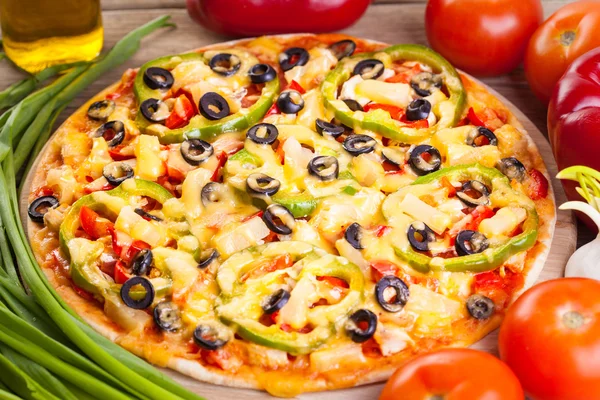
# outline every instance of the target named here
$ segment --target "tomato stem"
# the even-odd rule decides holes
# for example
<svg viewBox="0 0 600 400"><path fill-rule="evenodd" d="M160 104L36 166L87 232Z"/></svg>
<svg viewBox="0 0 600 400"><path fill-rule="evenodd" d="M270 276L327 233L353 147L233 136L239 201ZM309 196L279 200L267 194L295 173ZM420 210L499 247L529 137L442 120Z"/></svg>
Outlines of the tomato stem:
<svg viewBox="0 0 600 400"><path fill-rule="evenodd" d="M560 44L566 47L570 46L574 41L576 37L576 32L571 30L567 31L564 31L560 36Z"/></svg>
<svg viewBox="0 0 600 400"><path fill-rule="evenodd" d="M585 323L585 318L579 313L575 311L571 311L564 313L562 319L563 323L567 328L572 329L577 329L584 325Z"/></svg>

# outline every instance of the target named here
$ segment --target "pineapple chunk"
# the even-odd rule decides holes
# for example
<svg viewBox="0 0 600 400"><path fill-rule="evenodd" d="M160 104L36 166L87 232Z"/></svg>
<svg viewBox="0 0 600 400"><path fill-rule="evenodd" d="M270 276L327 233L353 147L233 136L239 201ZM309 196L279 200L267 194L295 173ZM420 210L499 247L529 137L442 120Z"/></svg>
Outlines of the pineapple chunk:
<svg viewBox="0 0 600 400"><path fill-rule="evenodd" d="M417 317L415 328L417 331L426 334L435 330L451 329L451 323L463 317L467 309L458 301L437 293L417 284L414 284L409 287L411 296L404 310L410 313L415 313Z"/></svg>
<svg viewBox="0 0 600 400"><path fill-rule="evenodd" d="M59 198L59 202L62 204L72 204L75 199L78 184L75 178L73 170L70 166L64 164L63 166L49 170L47 176L47 185L54 188L58 188Z"/></svg>
<svg viewBox="0 0 600 400"><path fill-rule="evenodd" d="M77 170L77 173L82 179L90 175L94 180L102 176L104 166L113 161L108 151L108 145L103 137L93 138L93 143L91 151L89 155Z"/></svg>
<svg viewBox="0 0 600 400"><path fill-rule="evenodd" d="M158 137L147 135L140 135L135 146L135 155L137 159L137 163L135 169L136 176L142 179L154 181L159 177L166 173L165 165L160 156L161 149Z"/></svg>
<svg viewBox="0 0 600 400"><path fill-rule="evenodd" d="M362 186L370 187L378 180L385 176L385 172L381 163L374 160L371 154L362 154L352 159L352 168L351 170L354 176Z"/></svg>
<svg viewBox="0 0 600 400"><path fill-rule="evenodd" d="M164 245L167 241L166 232L160 225L147 221L137 214L131 206L124 206L121 210L115 223L115 229L128 234L135 239L143 241L149 244L153 247L160 245Z"/></svg>
<svg viewBox="0 0 600 400"><path fill-rule="evenodd" d="M75 168L82 164L84 160L90 152L92 145L92 140L84 133L77 130L69 130L60 142L60 149L62 158L65 164Z"/></svg>
<svg viewBox="0 0 600 400"><path fill-rule="evenodd" d="M350 365L359 367L367 361L362 351L362 348L360 344L352 343L348 343L325 350L316 351L310 354L310 362L312 371L322 372L331 371L336 369L343 365L346 367Z"/></svg>
<svg viewBox="0 0 600 400"><path fill-rule="evenodd" d="M201 199L201 191L205 184L209 182L213 172L203 168L199 168L188 173L182 185L182 196L180 202L183 203L184 209L187 217L192 220L199 217L204 209ZM174 207L174 209L178 209L181 207ZM176 206L175 202L172 206Z"/></svg>
<svg viewBox="0 0 600 400"><path fill-rule="evenodd" d="M448 215L440 211L419 199L419 198L410 193L408 193L400 204L399 207L403 212L418 220L422 221L432 229L436 233L441 234L449 227L452 222L452 218Z"/></svg>
<svg viewBox="0 0 600 400"><path fill-rule="evenodd" d="M258 244L262 244L262 239L269 235L270 231L261 218L255 217L243 223L231 228L233 224L227 225L225 229L212 238L215 247L220 254L225 257L244 249Z"/></svg>
<svg viewBox="0 0 600 400"><path fill-rule="evenodd" d="M506 235L515 230L519 224L523 222L526 218L527 214L525 209L518 207L506 207L500 209L493 217L483 220L480 224L478 230L487 237L490 237Z"/></svg>
<svg viewBox="0 0 600 400"><path fill-rule="evenodd" d="M400 83L391 83L369 79L358 83L356 87L356 93L360 96L366 97L376 103L392 105L404 108L412 101L411 93L411 89L408 84Z"/></svg>

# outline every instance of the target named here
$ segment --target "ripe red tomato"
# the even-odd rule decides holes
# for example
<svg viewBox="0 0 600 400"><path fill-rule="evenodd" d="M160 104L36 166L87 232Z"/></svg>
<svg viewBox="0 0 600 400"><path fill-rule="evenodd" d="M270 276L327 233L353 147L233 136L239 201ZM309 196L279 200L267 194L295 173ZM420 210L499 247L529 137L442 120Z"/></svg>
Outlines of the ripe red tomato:
<svg viewBox="0 0 600 400"><path fill-rule="evenodd" d="M490 354L470 349L445 349L440 351L419 356L397 370L392 376L385 386L379 400L396 400L400 399L411 400L431 399L439 397L449 400L468 399L511 400L523 400L524 396L520 383L510 369L498 359Z"/></svg>
<svg viewBox="0 0 600 400"><path fill-rule="evenodd" d="M590 50L600 46L600 2L594 1L578 1L564 6L557 11L539 27L530 40L524 60L526 77L532 90L538 98L547 104L556 84L567 68L576 58Z"/></svg>
<svg viewBox="0 0 600 400"><path fill-rule="evenodd" d="M469 73L482 76L491 76L507 73L516 68L523 58L528 40L543 20L541 0L429 0L426 10L426 33L430 45L457 67Z"/></svg>
<svg viewBox="0 0 600 400"><path fill-rule="evenodd" d="M511 367L521 382L526 392L534 398L548 400L592 399L600 396L600 314L600 281L582 278L564 278L545 282L535 286L522 295L508 310L499 334L499 349L501 358Z"/></svg>

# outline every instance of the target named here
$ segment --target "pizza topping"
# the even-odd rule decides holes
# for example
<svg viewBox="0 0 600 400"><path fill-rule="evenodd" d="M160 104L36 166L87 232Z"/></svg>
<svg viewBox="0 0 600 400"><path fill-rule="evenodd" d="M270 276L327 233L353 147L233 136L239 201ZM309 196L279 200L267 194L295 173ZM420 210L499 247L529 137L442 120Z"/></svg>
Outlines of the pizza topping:
<svg viewBox="0 0 600 400"><path fill-rule="evenodd" d="M399 278L395 276L388 275L381 278L377 283L375 289L375 296L380 306L385 310L389 312L394 313L401 311L408 301L410 293L407 284Z"/></svg>
<svg viewBox="0 0 600 400"><path fill-rule="evenodd" d="M102 137L106 140L108 147L114 147L120 145L123 141L125 137L125 126L122 121L114 120L105 123L98 128L93 137Z"/></svg>
<svg viewBox="0 0 600 400"><path fill-rule="evenodd" d="M315 121L315 128L318 133L322 135L327 135L336 138L340 136L345 132L345 128L343 126L317 118Z"/></svg>
<svg viewBox="0 0 600 400"><path fill-rule="evenodd" d="M208 92L203 95L200 100L199 106L199 110L202 115L207 119L213 121L222 119L228 116L230 112L230 107L227 101L224 97L219 94L215 92Z"/></svg>
<svg viewBox="0 0 600 400"><path fill-rule="evenodd" d="M146 85L148 87L153 90L158 89L169 89L173 86L174 80L173 76L170 71L163 68L157 67L150 67L145 70L143 74L143 81Z"/></svg>
<svg viewBox="0 0 600 400"><path fill-rule="evenodd" d="M215 55L210 59L209 64L210 68L216 73L223 76L228 77L233 75L238 72L241 66L241 60L237 55L228 53L220 53Z"/></svg>
<svg viewBox="0 0 600 400"><path fill-rule="evenodd" d="M384 73L385 67L382 61L375 59L367 59L361 61L357 63L353 70L352 75L359 75L363 80L372 79L376 79L380 77Z"/></svg>
<svg viewBox="0 0 600 400"><path fill-rule="evenodd" d="M425 252L429 250L429 243L435 241L435 234L431 228L423 222L419 221L414 221L416 222L411 223L408 229L407 234L408 240L410 244L415 250Z"/></svg>
<svg viewBox="0 0 600 400"><path fill-rule="evenodd" d="M163 219L155 215L151 214L143 209L141 208L136 208L135 207L134 212L139 215L146 220L152 220L157 222L161 222L164 220Z"/></svg>
<svg viewBox="0 0 600 400"><path fill-rule="evenodd" d="M106 180L110 185L117 186L121 184L124 181L133 177L134 173L133 169L129 163L125 162L119 161L110 163L104 166L102 174Z"/></svg>
<svg viewBox="0 0 600 400"><path fill-rule="evenodd" d="M406 155L405 151L401 150L400 148L394 147L385 147L381 149L381 155L385 161L394 165L400 167L404 164L406 159Z"/></svg>
<svg viewBox="0 0 600 400"><path fill-rule="evenodd" d="M295 90L286 90L280 94L277 100L276 104L281 113L288 114L296 114L304 108L305 102L301 95L299 91Z"/></svg>
<svg viewBox="0 0 600 400"><path fill-rule="evenodd" d="M410 80L410 85L413 90L421 97L425 97L429 96L436 91L442 89L443 79L442 75L438 74L434 74L428 71L424 71L412 76Z"/></svg>
<svg viewBox="0 0 600 400"><path fill-rule="evenodd" d="M183 325L180 314L180 310L178 306L174 303L170 301L163 301L156 305L153 311L153 318L156 325L162 330L168 332L175 332L181 329Z"/></svg>
<svg viewBox="0 0 600 400"><path fill-rule="evenodd" d="M354 156L358 156L358 155L372 152L377 144L376 140L368 135L358 134L354 134L347 136L343 143L343 148L349 153Z"/></svg>
<svg viewBox="0 0 600 400"><path fill-rule="evenodd" d="M486 145L498 146L498 140L496 136L492 131L485 127L479 126L471 130L467 136L466 144L474 147L478 147Z"/></svg>
<svg viewBox="0 0 600 400"><path fill-rule="evenodd" d="M486 236L479 232L471 230L464 230L460 231L456 237L455 243L455 247L456 251L459 256L465 256L480 253L487 249L489 246L489 241Z"/></svg>
<svg viewBox="0 0 600 400"><path fill-rule="evenodd" d="M125 305L131 308L140 310L148 308L153 302L155 298L155 289L151 282L145 278L136 276L129 279L121 286L120 293L121 298ZM141 286L141 290L135 288Z"/></svg>
<svg viewBox="0 0 600 400"><path fill-rule="evenodd" d="M276 126L272 124L266 123L261 123L256 125L255 125L249 129L246 136L255 143L260 144L271 144L275 142L278 138L279 132Z"/></svg>
<svg viewBox="0 0 600 400"><path fill-rule="evenodd" d="M346 324L346 330L352 341L356 343L362 343L374 336L377 326L377 316L371 311L367 309L360 309L353 313Z"/></svg>
<svg viewBox="0 0 600 400"><path fill-rule="evenodd" d="M290 235L295 227L295 220L293 215L286 207L279 204L272 204L267 207L262 216L262 220L271 231L277 234L284 235Z"/></svg>
<svg viewBox="0 0 600 400"><path fill-rule="evenodd" d="M432 146L428 145L419 145L414 147L410 153L409 159L409 163L415 173L420 176L429 174L440 169L442 160L439 150Z"/></svg>
<svg viewBox="0 0 600 400"><path fill-rule="evenodd" d="M285 306L288 302L290 298L290 292L284 289L279 289L274 293L266 297L261 304L261 306L265 314L272 314L278 311Z"/></svg>
<svg viewBox="0 0 600 400"><path fill-rule="evenodd" d="M150 270L153 260L153 255L151 250L147 249L142 249L144 250L139 251L133 259L132 264L132 272L138 276L147 275Z"/></svg>
<svg viewBox="0 0 600 400"><path fill-rule="evenodd" d="M344 237L347 242L354 248L358 250L364 249L364 245L360 242L363 236L362 228L359 224L355 222L347 227L344 233Z"/></svg>
<svg viewBox="0 0 600 400"><path fill-rule="evenodd" d="M471 180L463 183L461 190L456 191L456 196L465 204L470 207L484 206L489 204L490 202L489 196L490 192L487 186L481 182L476 180Z"/></svg>
<svg viewBox="0 0 600 400"><path fill-rule="evenodd" d="M230 340L224 336L224 334L214 326L201 324L197 326L193 334L193 340L195 344L202 348L206 350L213 351L222 348Z"/></svg>
<svg viewBox="0 0 600 400"><path fill-rule="evenodd" d="M301 66L306 65L310 57L308 51L303 48L299 47L292 47L279 54L279 62L281 67L283 71L288 71L297 66Z"/></svg>
<svg viewBox="0 0 600 400"><path fill-rule="evenodd" d="M161 122L165 120L169 117L170 111L168 106L166 103L154 98L150 98L141 103L140 107L140 111L143 116L149 121L154 122Z"/></svg>
<svg viewBox="0 0 600 400"><path fill-rule="evenodd" d="M106 121L110 115L114 112L116 106L114 101L105 99L106 100L97 101L91 104L88 109L87 114L90 119L98 121Z"/></svg>
<svg viewBox="0 0 600 400"><path fill-rule="evenodd" d="M362 106L358 101L351 99L344 99L343 101L346 106L352 111L364 111Z"/></svg>
<svg viewBox="0 0 600 400"><path fill-rule="evenodd" d="M218 251L215 249L207 249L201 253L200 258L198 265L198 268L203 269L207 268L210 264L218 259L220 255Z"/></svg>
<svg viewBox="0 0 600 400"><path fill-rule="evenodd" d="M329 48L333 53L338 60L340 60L345 57L348 57L352 55L356 49L356 43L349 39L336 42L329 46Z"/></svg>
<svg viewBox="0 0 600 400"><path fill-rule="evenodd" d="M269 82L277 78L277 73L274 68L267 64L256 64L250 68L248 73L252 83L257 84L261 84Z"/></svg>
<svg viewBox="0 0 600 400"><path fill-rule="evenodd" d="M31 202L28 208L28 214L30 218L33 222L40 223L44 223L44 215L51 209L58 207L59 203L58 199L56 197L48 195L49 196L42 196L37 198Z"/></svg>
<svg viewBox="0 0 600 400"><path fill-rule="evenodd" d="M225 196L229 188L220 183L216 182L209 182L204 185L201 191L201 196L202 204L206 207L213 203L217 203L221 201Z"/></svg>
<svg viewBox="0 0 600 400"><path fill-rule="evenodd" d="M432 108L431 104L428 100L424 99L416 99L411 102L408 106L406 110L406 119L409 121L415 121L427 119Z"/></svg>
<svg viewBox="0 0 600 400"><path fill-rule="evenodd" d="M253 197L258 197L271 196L278 192L281 186L280 181L262 173L254 173L249 175L246 181L246 191Z"/></svg>
<svg viewBox="0 0 600 400"><path fill-rule="evenodd" d="M181 145L180 150L182 156L187 163L191 165L196 166L201 164L209 159L213 155L214 151L213 146L209 143L203 140L199 139L189 139L184 141Z"/></svg>
<svg viewBox="0 0 600 400"><path fill-rule="evenodd" d="M311 159L307 165L308 170L309 174L316 177L322 181L331 181L337 179L339 175L339 163L336 157L330 156L318 156Z"/></svg>
<svg viewBox="0 0 600 400"><path fill-rule="evenodd" d="M496 167L498 169L511 180L514 179L520 182L525 178L526 174L526 170L524 166L517 158L513 157L502 158L497 164Z"/></svg>
<svg viewBox="0 0 600 400"><path fill-rule="evenodd" d="M474 318L478 320L483 320L487 319L491 317L495 310L495 305L493 301L489 298L480 294L472 294L468 299L466 305L468 311L470 315Z"/></svg>

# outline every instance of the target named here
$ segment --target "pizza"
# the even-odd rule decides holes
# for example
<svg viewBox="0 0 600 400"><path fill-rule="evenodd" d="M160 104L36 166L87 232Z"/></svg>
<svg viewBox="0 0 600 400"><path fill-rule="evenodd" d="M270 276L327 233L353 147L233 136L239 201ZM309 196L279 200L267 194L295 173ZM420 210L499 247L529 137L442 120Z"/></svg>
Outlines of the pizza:
<svg viewBox="0 0 600 400"><path fill-rule="evenodd" d="M349 387L382 380L411 357L443 347L471 345L499 326L508 305L538 277L549 249L555 222L555 205L544 162L527 132L507 107L477 81L455 69L436 52L419 45L389 45L335 34L305 35L259 37L220 44L184 54L161 57L125 73L120 81L97 95L65 121L47 145L35 167L29 192L29 237L39 264L53 287L71 308L106 337L150 362L214 384L261 389L278 396Z"/></svg>

